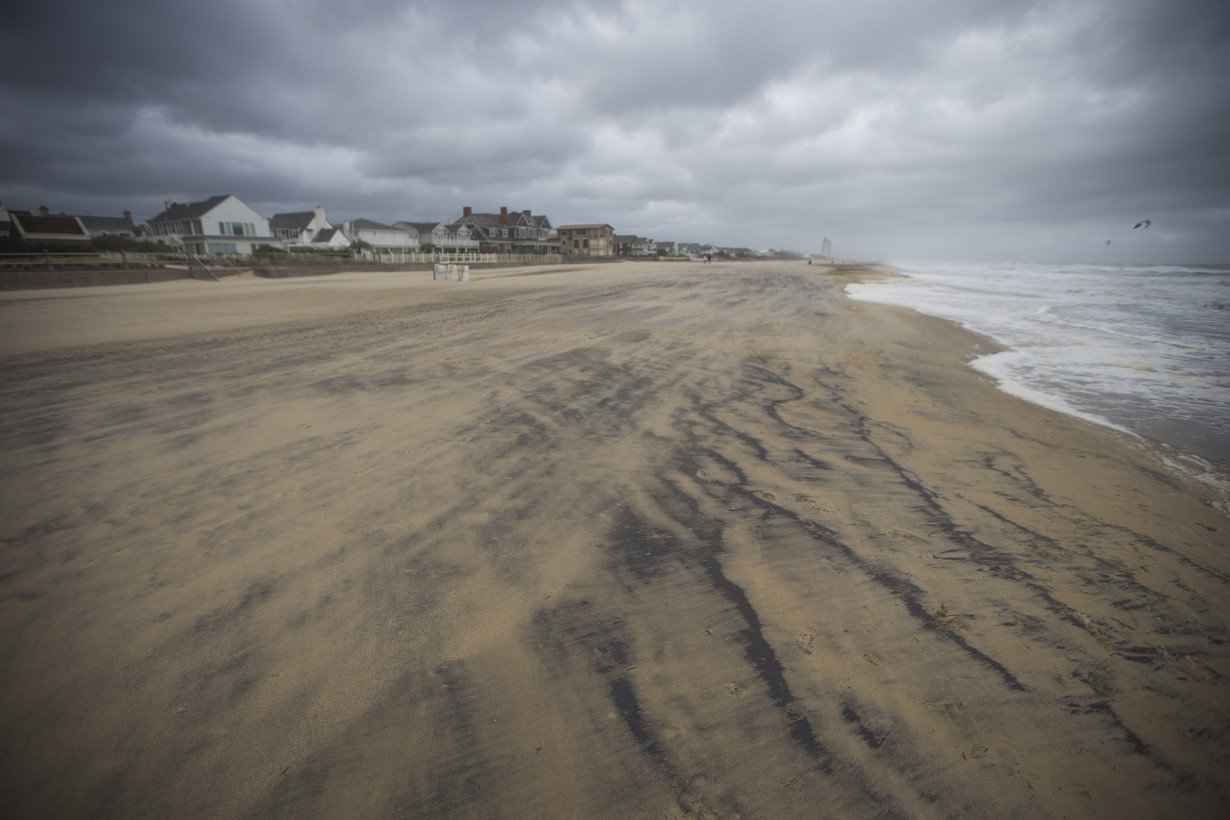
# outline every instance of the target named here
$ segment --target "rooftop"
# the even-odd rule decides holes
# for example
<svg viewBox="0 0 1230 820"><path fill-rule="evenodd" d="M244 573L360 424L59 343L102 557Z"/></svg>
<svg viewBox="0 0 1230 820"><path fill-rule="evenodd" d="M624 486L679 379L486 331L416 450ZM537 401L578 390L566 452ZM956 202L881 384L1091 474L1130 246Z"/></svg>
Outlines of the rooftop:
<svg viewBox="0 0 1230 820"><path fill-rule="evenodd" d="M315 211L308 211L304 212L294 212L278 214L273 215L270 219L270 225L271 229L280 229L303 230L309 226L315 215Z"/></svg>
<svg viewBox="0 0 1230 820"><path fill-rule="evenodd" d="M177 221L197 218L207 213L230 196L230 193L211 197L203 201L191 203L170 203L164 211L149 220L149 223L171 221Z"/></svg>

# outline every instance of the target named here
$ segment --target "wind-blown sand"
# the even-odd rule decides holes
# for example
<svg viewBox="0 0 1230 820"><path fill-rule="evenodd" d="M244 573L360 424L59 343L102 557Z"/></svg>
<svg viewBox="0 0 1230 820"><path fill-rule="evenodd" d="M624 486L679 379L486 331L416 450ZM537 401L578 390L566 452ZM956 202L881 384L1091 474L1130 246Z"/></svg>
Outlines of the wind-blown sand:
<svg viewBox="0 0 1230 820"><path fill-rule="evenodd" d="M986 342L943 322L842 296L852 272L790 263L697 265L640 264L482 273L470 284L430 282L430 274L357 274L289 281L242 280L0 295L2 484L0 531L0 814L7 816L735 816L1218 816L1230 792L1229 522L1212 490L1171 470L1163 449L1008 397L964 364Z"/></svg>

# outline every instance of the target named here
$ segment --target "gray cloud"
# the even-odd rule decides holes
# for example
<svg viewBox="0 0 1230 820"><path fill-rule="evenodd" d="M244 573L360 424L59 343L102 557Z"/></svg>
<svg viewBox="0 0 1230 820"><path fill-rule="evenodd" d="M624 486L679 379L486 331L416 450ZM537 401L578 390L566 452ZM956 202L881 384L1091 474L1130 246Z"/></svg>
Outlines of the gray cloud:
<svg viewBox="0 0 1230 820"><path fill-rule="evenodd" d="M266 212L323 204L331 211L386 219L454 216L462 206L532 208L560 222L597 220L661 238L813 250L829 234L843 253L877 258L1122 259L1224 261L1230 258L1230 129L1230 9L1219 2L1140 0L861 2L691 0L368 2L349 8L321 0L256 3L220 0L206 7L160 2L25 4L9 12L0 39L0 196L8 206L153 214L169 196L184 200L232 191ZM1103 243L1146 215L1155 220L1148 242Z"/></svg>

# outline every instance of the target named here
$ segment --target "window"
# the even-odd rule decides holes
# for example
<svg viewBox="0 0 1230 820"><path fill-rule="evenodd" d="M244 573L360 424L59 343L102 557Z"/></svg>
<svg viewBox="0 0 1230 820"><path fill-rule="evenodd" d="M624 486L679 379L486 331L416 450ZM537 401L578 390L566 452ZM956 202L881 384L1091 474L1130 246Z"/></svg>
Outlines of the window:
<svg viewBox="0 0 1230 820"><path fill-rule="evenodd" d="M255 236L254 223L235 222L219 222L219 234L226 236Z"/></svg>
<svg viewBox="0 0 1230 820"><path fill-rule="evenodd" d="M212 242L207 244L207 252L210 254L236 254L236 243L216 243Z"/></svg>

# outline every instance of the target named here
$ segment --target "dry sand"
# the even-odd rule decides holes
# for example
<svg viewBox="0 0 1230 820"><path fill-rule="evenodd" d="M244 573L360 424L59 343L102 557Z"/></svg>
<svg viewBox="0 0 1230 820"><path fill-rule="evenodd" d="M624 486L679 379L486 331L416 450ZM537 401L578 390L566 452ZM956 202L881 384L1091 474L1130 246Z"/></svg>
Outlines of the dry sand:
<svg viewBox="0 0 1230 820"><path fill-rule="evenodd" d="M430 274L352 274L308 280L200 282L1 295L0 814L7 816L737 816L1215 816L1225 811L1230 750L1229 522L1212 490L1175 472L1164 449L1009 398L964 364L986 342L939 321L841 296L852 271L781 264L645 265L491 272L466 285L430 281Z"/></svg>

